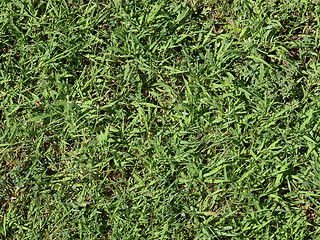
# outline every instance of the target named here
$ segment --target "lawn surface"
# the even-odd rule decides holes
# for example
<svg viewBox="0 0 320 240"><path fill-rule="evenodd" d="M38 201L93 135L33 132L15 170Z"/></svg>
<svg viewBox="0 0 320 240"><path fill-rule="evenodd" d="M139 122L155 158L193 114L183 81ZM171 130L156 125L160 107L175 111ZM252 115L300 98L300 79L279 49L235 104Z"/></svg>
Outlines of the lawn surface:
<svg viewBox="0 0 320 240"><path fill-rule="evenodd" d="M233 1L123 0L86 1L80 0L23 0L17 1L1 0L0 5L0 239L316 239L320 234L320 158L319 154L320 138L320 58L320 2L315 0L237 0Z"/></svg>

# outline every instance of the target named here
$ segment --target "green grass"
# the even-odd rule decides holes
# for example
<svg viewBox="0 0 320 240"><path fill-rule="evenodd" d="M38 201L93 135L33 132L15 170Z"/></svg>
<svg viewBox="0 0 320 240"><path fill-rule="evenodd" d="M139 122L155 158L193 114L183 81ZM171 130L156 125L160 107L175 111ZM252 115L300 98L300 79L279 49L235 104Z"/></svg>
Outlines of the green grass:
<svg viewBox="0 0 320 240"><path fill-rule="evenodd" d="M26 0L16 1L2 0L0 4L0 239L316 239L320 234L319 224L320 190L319 121L320 107L320 37L320 1L281 0L190 1L166 0L117 0L95 1L73 0Z"/></svg>

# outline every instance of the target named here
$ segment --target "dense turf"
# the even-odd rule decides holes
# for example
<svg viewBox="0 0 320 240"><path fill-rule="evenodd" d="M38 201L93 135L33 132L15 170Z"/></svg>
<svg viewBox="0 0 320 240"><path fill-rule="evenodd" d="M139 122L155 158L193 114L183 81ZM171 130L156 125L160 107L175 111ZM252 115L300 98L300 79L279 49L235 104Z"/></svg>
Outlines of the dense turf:
<svg viewBox="0 0 320 240"><path fill-rule="evenodd" d="M29 0L13 1L5 0L0 2L0 238L8 239L308 239L319 236L320 178L319 134L320 92L320 61L319 56L320 2L312 0L260 0L210 1L146 0L109 0L101 1L61 0L39 1Z"/></svg>

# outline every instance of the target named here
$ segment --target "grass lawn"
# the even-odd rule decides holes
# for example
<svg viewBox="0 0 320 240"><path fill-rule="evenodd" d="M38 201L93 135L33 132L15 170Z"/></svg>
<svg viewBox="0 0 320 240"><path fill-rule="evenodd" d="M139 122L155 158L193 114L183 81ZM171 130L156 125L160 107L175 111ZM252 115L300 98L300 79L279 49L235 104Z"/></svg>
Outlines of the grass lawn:
<svg viewBox="0 0 320 240"><path fill-rule="evenodd" d="M319 239L320 233L320 56L320 2L315 0L240 0L228 1L206 0L24 0L17 1L1 0L0 5L0 239L235 239Z"/></svg>

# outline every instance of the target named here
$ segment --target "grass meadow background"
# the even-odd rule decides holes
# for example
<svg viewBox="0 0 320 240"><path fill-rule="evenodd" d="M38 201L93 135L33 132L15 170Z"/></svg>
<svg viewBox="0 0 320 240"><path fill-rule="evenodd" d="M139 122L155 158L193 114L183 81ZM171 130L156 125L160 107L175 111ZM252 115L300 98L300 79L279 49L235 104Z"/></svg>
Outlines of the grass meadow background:
<svg viewBox="0 0 320 240"><path fill-rule="evenodd" d="M232 1L126 0L85 1L81 0L23 0L17 1L1 0L0 5L0 239L319 239L320 159L319 153L320 73L319 44L320 20L320 2L308 0L236 0Z"/></svg>

